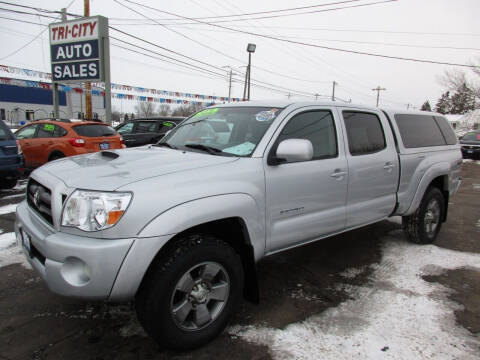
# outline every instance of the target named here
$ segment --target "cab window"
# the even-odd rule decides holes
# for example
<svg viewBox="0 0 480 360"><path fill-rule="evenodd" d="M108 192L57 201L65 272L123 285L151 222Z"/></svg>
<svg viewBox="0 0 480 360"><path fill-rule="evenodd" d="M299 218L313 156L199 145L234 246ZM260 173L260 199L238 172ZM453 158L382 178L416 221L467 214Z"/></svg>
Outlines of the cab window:
<svg viewBox="0 0 480 360"><path fill-rule="evenodd" d="M300 113L294 116L283 129L277 140L278 145L282 141L289 139L303 139L308 140L312 143L313 149L313 160L332 158L336 157L338 152L337 147L336 133L333 116L331 112L327 110L317 110Z"/></svg>
<svg viewBox="0 0 480 360"><path fill-rule="evenodd" d="M39 138L50 138L54 137L55 125L51 124L39 124L38 131L36 137Z"/></svg>

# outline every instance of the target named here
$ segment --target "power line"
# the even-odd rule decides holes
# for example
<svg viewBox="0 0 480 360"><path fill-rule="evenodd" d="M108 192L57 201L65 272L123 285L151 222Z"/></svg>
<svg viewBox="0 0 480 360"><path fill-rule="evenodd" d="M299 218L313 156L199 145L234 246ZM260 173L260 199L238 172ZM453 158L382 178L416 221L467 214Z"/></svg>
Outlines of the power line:
<svg viewBox="0 0 480 360"><path fill-rule="evenodd" d="M339 1L331 3L321 4L299 7L283 9L246 13L236 14L224 15L220 15L201 17L197 17L194 19L204 19L221 18L225 18L238 17L255 15L268 14L282 12L294 11L299 10L314 8L341 4L361 1L363 0L349 0L345 1ZM117 20L124 20L128 21L135 20L139 19L130 19L114 18L110 18ZM155 19L159 21L171 20L175 20L177 19L165 18L161 19Z"/></svg>
<svg viewBox="0 0 480 360"><path fill-rule="evenodd" d="M368 52L351 50L331 47L285 39L280 38L268 35L255 33L253 32L234 29L225 26L198 20L194 21L208 25L225 29L258 37L267 38L288 43L306 46L347 53L377 57L391 59L424 63L434 64L455 66L472 68L476 67L474 65L462 64L439 61L413 58L386 55ZM146 8L170 15L189 20L194 20L194 19L155 8L135 2L131 0L123 0L125 1Z"/></svg>
<svg viewBox="0 0 480 360"><path fill-rule="evenodd" d="M49 26L41 23L40 23L28 21L22 19L8 18L9 17L0 16L0 18L13 21L24 23L32 24L42 26L47 27Z"/></svg>
<svg viewBox="0 0 480 360"><path fill-rule="evenodd" d="M34 13L17 10L4 8L0 8L0 11L6 12L10 12L25 15L40 16L48 18L57 19L57 17L53 16L46 15L42 14L36 14Z"/></svg>
<svg viewBox="0 0 480 360"><path fill-rule="evenodd" d="M20 47L16 50L1 58L0 59L1 60L3 60L14 55L22 50L32 43L38 38L43 35L43 34L48 28L47 26L46 28L42 30L39 34L22 46ZM67 9L77 0L72 0L68 5L66 8ZM40 16L44 16L45 18L45 15L38 15ZM58 16L57 19L59 18Z"/></svg>
<svg viewBox="0 0 480 360"><path fill-rule="evenodd" d="M368 6L386 3L395 2L399 0L383 0L371 3L354 5L342 7L333 8L320 10L316 10L304 12L288 14L281 14L265 16L238 19L224 20L212 21L208 22L209 24L224 23L228 23L249 20L255 20L276 18L300 15L317 13L334 11L355 8ZM191 21L200 21L199 18L190 18L184 17ZM178 24L195 24L190 22L191 23L175 23ZM143 5L134 3L141 6L147 6ZM169 20L174 20L173 18ZM166 23L162 25L167 25Z"/></svg>

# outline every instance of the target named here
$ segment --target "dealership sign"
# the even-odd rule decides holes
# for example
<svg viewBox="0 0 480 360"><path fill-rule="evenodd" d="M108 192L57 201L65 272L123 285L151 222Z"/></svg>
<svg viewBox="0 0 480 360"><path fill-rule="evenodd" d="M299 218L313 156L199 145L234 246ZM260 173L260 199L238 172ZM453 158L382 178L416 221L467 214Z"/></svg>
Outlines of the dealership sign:
<svg viewBox="0 0 480 360"><path fill-rule="evenodd" d="M52 77L53 82L81 82L88 81L101 82L105 81L105 60L104 55L103 39L108 36L108 19L102 16L95 16L59 23L54 23L49 25Z"/></svg>

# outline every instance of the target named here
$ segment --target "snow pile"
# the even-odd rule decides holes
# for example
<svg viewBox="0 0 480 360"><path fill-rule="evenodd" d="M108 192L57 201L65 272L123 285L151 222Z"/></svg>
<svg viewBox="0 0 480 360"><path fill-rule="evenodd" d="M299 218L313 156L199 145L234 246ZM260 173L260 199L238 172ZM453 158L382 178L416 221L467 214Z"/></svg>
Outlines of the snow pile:
<svg viewBox="0 0 480 360"><path fill-rule="evenodd" d="M374 272L369 284L359 287L349 285L344 287L352 299L300 323L291 324L283 330L259 326L234 326L229 328L229 333L240 337L248 341L268 346L273 356L279 359L373 359L377 358L400 359L444 359L449 358L478 359L478 349L480 340L456 324L453 311L459 308L457 304L447 300L448 289L436 283L428 283L421 278L422 275L439 273L445 269L452 269L467 266L480 268L480 255L442 249L432 245L420 246L405 242L401 231L396 230L384 239L382 263L373 266ZM352 269L348 274L356 272Z"/></svg>
<svg viewBox="0 0 480 360"><path fill-rule="evenodd" d="M31 269L30 265L27 261L21 249L17 246L16 241L15 232L11 232L7 233L0 233L0 268L9 265L17 263L21 263L25 268Z"/></svg>
<svg viewBox="0 0 480 360"><path fill-rule="evenodd" d="M0 215L2 215L10 213L14 213L16 210L16 206L17 208L18 204L10 204L0 207Z"/></svg>

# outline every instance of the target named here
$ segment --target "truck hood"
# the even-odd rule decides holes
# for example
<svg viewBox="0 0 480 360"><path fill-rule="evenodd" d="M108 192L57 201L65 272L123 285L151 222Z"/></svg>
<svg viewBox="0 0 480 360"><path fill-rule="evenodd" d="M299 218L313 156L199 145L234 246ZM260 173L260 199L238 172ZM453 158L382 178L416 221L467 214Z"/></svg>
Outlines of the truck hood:
<svg viewBox="0 0 480 360"><path fill-rule="evenodd" d="M150 178L178 172L222 164L237 160L239 158L218 156L188 151L183 151L151 146L137 148L100 152L92 154L64 158L45 165L37 170L47 172L63 181L68 187L75 188L112 191L128 184Z"/></svg>

